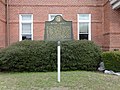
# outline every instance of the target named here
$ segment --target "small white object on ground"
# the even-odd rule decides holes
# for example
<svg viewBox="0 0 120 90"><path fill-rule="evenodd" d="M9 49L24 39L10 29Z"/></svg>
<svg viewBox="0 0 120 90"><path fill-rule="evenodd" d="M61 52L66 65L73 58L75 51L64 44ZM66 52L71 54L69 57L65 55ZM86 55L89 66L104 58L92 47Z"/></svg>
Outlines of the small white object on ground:
<svg viewBox="0 0 120 90"><path fill-rule="evenodd" d="M97 69L100 71L104 71L105 69L104 62L102 62L98 65L101 66Z"/></svg>
<svg viewBox="0 0 120 90"><path fill-rule="evenodd" d="M120 76L120 75L119 71L118 73L115 73L115 72L111 70L109 71L110 70L105 70L104 73L106 74L110 74Z"/></svg>

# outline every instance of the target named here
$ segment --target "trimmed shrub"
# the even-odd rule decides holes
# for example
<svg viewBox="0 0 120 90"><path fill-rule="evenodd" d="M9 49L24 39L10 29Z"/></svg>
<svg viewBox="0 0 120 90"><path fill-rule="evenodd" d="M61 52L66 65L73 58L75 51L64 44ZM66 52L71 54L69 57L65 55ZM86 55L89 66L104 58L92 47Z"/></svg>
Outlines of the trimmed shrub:
<svg viewBox="0 0 120 90"><path fill-rule="evenodd" d="M52 71L56 70L56 62L57 64L56 57L56 43L54 42L38 41L21 41L23 42L19 42L3 50L0 54L0 61L2 61L2 69L8 71L29 71L27 72L32 71Z"/></svg>
<svg viewBox="0 0 120 90"><path fill-rule="evenodd" d="M120 51L110 51L102 53L102 59L104 62L105 68L108 70L119 71L120 73Z"/></svg>
<svg viewBox="0 0 120 90"><path fill-rule="evenodd" d="M100 59L101 51L100 47L96 46L93 42L85 40L77 41L77 40L75 41L66 41L62 42L62 62L61 60L62 64L61 63L62 67L62 70L97 70L98 66L101 61Z"/></svg>
<svg viewBox="0 0 120 90"><path fill-rule="evenodd" d="M23 41L16 43L7 48L2 50L0 53L0 69L3 71L17 71L21 72L26 71L30 72L46 71L56 71L57 69L57 42L53 41ZM100 56L101 52L100 48L90 41L82 40L84 41L62 41L61 44L61 69L64 70L96 70L100 61Z"/></svg>

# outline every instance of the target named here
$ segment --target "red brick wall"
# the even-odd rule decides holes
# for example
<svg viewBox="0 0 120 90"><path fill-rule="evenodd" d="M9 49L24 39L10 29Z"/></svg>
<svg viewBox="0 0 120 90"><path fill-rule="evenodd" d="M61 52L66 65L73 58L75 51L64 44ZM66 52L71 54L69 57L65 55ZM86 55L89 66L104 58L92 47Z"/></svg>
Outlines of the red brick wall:
<svg viewBox="0 0 120 90"><path fill-rule="evenodd" d="M74 38L77 39L78 28L77 27L77 14L84 13L88 13L92 15L92 41L93 41L97 44L103 47L104 50L109 50L120 49L120 9L118 10L112 10L109 0L9 0L9 23L10 37L10 44L19 41L19 14L33 14L34 22L34 26L33 24L34 29L34 33L33 31L34 36L34 40L43 40L44 38L44 33L45 21L49 20L48 19L48 14L62 14L64 19L68 20L73 21L73 26ZM6 31L6 17L5 8L5 0L0 0L0 43L0 48L6 46L6 38L5 38L7 34L5 33Z"/></svg>
<svg viewBox="0 0 120 90"><path fill-rule="evenodd" d="M111 12L110 16L111 14L110 19L110 50L117 49L119 49L120 51L120 10L111 10L110 14Z"/></svg>
<svg viewBox="0 0 120 90"><path fill-rule="evenodd" d="M6 47L5 46L5 27L6 23L5 16L5 0L0 0L0 48Z"/></svg>
<svg viewBox="0 0 120 90"><path fill-rule="evenodd" d="M103 45L103 10L103 0L13 0L9 0L10 6L9 8L10 12L10 43L16 42L19 41L19 14L33 14L34 22L34 26L33 24L34 30L34 40L43 40L44 38L44 33L45 21L49 20L48 19L48 14L55 14L59 13L62 14L64 19L67 20L72 20L73 22L73 26L74 38L77 39L77 30L78 32L77 23L77 14L83 13L87 13L92 14L92 40L96 43L101 46Z"/></svg>
<svg viewBox="0 0 120 90"><path fill-rule="evenodd" d="M9 0L9 24L10 36L8 36L10 40L10 44L19 41L19 14L33 14L34 22L34 26L33 24L34 30L33 32L34 36L34 40L43 40L44 38L44 33L45 21L49 20L48 19L48 14L62 14L64 19L68 20L73 21L73 26L74 38L77 39L78 28L77 27L77 14L84 13L88 13L92 15L92 41L93 41L97 44L103 47L104 50L107 50L120 49L120 9L118 10L112 10L109 0ZM5 0L0 0L0 43L0 48L6 46L5 41L6 38L5 38L7 34L5 33L6 31L6 23L5 14L6 16L5 9Z"/></svg>
<svg viewBox="0 0 120 90"><path fill-rule="evenodd" d="M103 26L104 32L103 37L104 35L103 48L105 50L109 50L110 44L110 33L109 35L110 29L110 5L108 1L109 0L105 0L103 10L104 8L104 13L103 22Z"/></svg>
<svg viewBox="0 0 120 90"><path fill-rule="evenodd" d="M110 6L110 2L107 2L104 7L104 42L103 47L105 50L109 50L120 49L120 9L118 10L112 10L112 7Z"/></svg>

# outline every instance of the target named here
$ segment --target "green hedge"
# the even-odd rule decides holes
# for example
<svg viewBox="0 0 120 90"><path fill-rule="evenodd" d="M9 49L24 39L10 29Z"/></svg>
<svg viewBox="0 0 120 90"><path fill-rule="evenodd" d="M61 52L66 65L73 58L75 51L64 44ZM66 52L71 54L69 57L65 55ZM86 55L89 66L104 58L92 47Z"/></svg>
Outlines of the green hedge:
<svg viewBox="0 0 120 90"><path fill-rule="evenodd" d="M23 41L16 43L7 48L2 50L0 53L0 69L3 71L29 71L27 72L36 71L56 71L57 69L57 42L53 41ZM84 41L65 41L61 42L61 47L62 45L61 52L61 69L64 70L96 70L100 61L100 56L101 52L100 48L90 41L86 41L82 40Z"/></svg>
<svg viewBox="0 0 120 90"><path fill-rule="evenodd" d="M101 52L100 48L93 43L93 42L85 40L80 40L82 41L68 41L62 42L62 70L96 70L101 60L100 59Z"/></svg>
<svg viewBox="0 0 120 90"><path fill-rule="evenodd" d="M120 51L110 51L102 53L102 60L104 61L105 67L107 70L119 71L120 73Z"/></svg>
<svg viewBox="0 0 120 90"><path fill-rule="evenodd" d="M37 41L21 41L23 42L19 42L7 48L0 53L0 61L2 61L2 66L0 67L4 70L11 71L52 71L56 70L56 43L54 42Z"/></svg>

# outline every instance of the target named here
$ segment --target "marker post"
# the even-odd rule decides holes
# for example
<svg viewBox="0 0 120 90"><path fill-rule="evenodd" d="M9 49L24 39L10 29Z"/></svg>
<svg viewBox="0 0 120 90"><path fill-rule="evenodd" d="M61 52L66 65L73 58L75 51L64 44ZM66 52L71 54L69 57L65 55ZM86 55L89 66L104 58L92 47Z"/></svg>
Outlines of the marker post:
<svg viewBox="0 0 120 90"><path fill-rule="evenodd" d="M61 49L60 45L60 41L58 41L57 52L57 58L58 70L58 82L60 82L60 64L61 54L60 51L61 53L60 49Z"/></svg>

